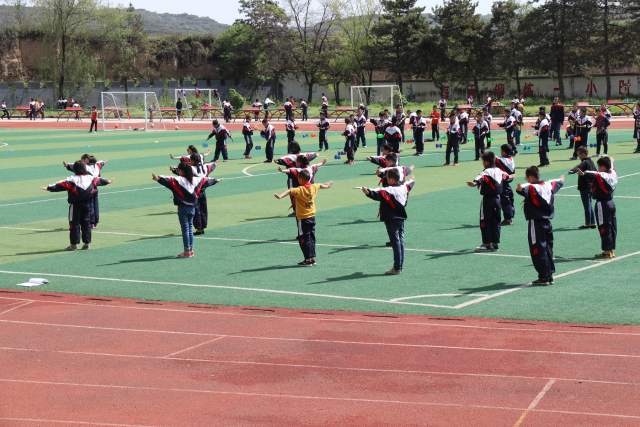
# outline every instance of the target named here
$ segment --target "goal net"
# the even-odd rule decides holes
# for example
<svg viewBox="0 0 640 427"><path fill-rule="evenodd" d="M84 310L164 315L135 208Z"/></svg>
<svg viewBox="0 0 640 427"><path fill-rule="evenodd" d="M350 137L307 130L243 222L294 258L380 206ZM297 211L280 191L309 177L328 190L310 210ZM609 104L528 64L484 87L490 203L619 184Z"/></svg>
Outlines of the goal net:
<svg viewBox="0 0 640 427"><path fill-rule="evenodd" d="M402 106L402 98L398 85L374 85L370 86L351 86L351 107L356 108L361 103L370 108L375 104L379 105L383 109L387 108L390 111L395 111L398 104Z"/></svg>
<svg viewBox="0 0 640 427"><path fill-rule="evenodd" d="M163 118L163 113L156 95L154 92L101 92L101 114L103 131L132 130L157 131L162 131L166 130L165 124ZM174 110L172 107L166 110Z"/></svg>
<svg viewBox="0 0 640 427"><path fill-rule="evenodd" d="M199 112L202 108L207 106L222 109L222 105L219 94L218 89L205 89L195 88L191 89L183 88L175 89L174 98L174 102L176 102L180 99L183 106L183 116L193 117L193 113Z"/></svg>

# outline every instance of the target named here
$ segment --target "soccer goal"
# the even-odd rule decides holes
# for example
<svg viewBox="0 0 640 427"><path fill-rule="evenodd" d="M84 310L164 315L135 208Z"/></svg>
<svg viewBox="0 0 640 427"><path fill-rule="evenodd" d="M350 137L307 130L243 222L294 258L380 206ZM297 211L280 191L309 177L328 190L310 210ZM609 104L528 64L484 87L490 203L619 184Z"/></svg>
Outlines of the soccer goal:
<svg viewBox="0 0 640 427"><path fill-rule="evenodd" d="M373 85L371 86L351 86L351 107L356 109L360 102L361 103L368 107L373 104L380 104L383 108L387 108L391 111L395 111L397 104L403 105L402 98L399 87L398 85Z"/></svg>
<svg viewBox="0 0 640 427"><path fill-rule="evenodd" d="M183 112L185 116L192 117L194 112L200 111L205 107L214 107L218 109L222 109L222 105L219 94L218 89L205 89L195 88L191 89L179 88L175 89L174 98L174 102L177 102L180 98L183 105Z"/></svg>
<svg viewBox="0 0 640 427"><path fill-rule="evenodd" d="M157 131L164 131L166 129L161 108L156 95L154 92L102 92L101 97L102 121L103 131L132 130Z"/></svg>

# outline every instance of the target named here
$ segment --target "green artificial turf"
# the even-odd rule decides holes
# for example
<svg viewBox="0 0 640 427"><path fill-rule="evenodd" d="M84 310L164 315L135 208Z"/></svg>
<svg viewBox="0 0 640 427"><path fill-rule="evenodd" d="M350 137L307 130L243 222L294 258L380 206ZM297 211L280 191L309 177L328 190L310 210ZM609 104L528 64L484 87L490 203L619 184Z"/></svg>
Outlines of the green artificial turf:
<svg viewBox="0 0 640 427"><path fill-rule="evenodd" d="M294 219L287 217L289 200L276 200L272 194L286 189L286 180L274 164L262 164L265 150L254 150L252 160L241 158L244 145L238 131L235 143L229 143L230 162L221 162L211 176L227 179L207 190L210 223L204 236L195 238L195 258L184 260L174 258L183 249L179 226L170 192L150 179L152 174L170 174L168 167L177 163L168 156L185 154L189 143L201 147L207 132L108 132L89 136L81 131L2 130L0 138L0 287L22 290L16 284L41 275L52 283L35 289L91 295L216 304L506 318L591 323L640 324L638 268L640 257L640 232L634 220L639 208L640 159L631 153L635 147L630 131L610 131L610 155L615 158L620 179L615 200L618 211L618 245L614 261L603 263L592 258L601 249L597 230L577 230L584 217L574 175L568 177L556 200L555 236L556 284L550 287L519 287L538 277L529 260L526 226L517 195L515 226L503 227L500 256L473 253L473 248L480 244L478 191L464 185L482 170L469 144L462 146L459 167L444 167L444 150L428 142L424 157L412 157L411 145L404 143L401 164L415 166L416 185L410 195L405 233L406 255L404 275L392 277L383 274L392 264L392 251L384 246L387 239L384 225L377 220L378 206L352 186L377 186L376 167L363 158L374 153L374 148L359 149L354 166L333 157L344 147L340 132L329 132L330 152L320 153L330 161L318 171L317 182L336 181L330 190L321 190L317 198L317 267L302 269L295 265L302 260ZM114 184L100 189L101 222L94 234L90 251L61 252L68 243L67 194L44 192L38 188L69 176L61 161L73 162L86 152L108 161L102 177L116 179ZM543 170L543 179L557 178L579 162L568 160L571 152L564 147L551 147L551 166ZM539 163L534 139L524 139L523 143L534 147L515 158L517 181L523 182L524 168ZM302 138L298 138L305 152L317 150L317 138ZM276 156L285 155L286 137L280 132L276 143ZM494 148L505 142L504 132L494 131ZM256 146L265 141L256 137Z"/></svg>

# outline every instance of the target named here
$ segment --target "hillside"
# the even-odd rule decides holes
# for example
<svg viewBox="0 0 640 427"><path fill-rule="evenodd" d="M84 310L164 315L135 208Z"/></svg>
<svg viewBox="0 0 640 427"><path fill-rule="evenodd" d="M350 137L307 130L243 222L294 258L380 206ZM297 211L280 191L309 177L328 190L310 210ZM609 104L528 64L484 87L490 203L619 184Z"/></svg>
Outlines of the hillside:
<svg viewBox="0 0 640 427"><path fill-rule="evenodd" d="M212 33L216 35L227 29L229 25L220 23L208 17L202 17L185 13L181 14L158 13L141 9L135 9L142 17L146 31L152 36L171 34L204 33ZM11 6L0 5L0 28L7 26L12 25L12 20L10 10ZM31 15L31 8L26 8L25 15Z"/></svg>

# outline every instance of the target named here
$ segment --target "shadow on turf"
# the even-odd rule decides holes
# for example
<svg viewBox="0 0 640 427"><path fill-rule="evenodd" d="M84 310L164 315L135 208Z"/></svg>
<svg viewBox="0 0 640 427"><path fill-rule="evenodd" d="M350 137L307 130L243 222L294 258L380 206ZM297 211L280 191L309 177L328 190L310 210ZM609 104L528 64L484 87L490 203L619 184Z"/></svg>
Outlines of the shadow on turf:
<svg viewBox="0 0 640 427"><path fill-rule="evenodd" d="M309 283L308 285L325 284L334 282L354 280L361 279L367 279L372 277L376 277L385 276L385 273L373 274L366 274L362 272L355 272L345 276L340 276L332 278L327 278L322 281Z"/></svg>
<svg viewBox="0 0 640 427"><path fill-rule="evenodd" d="M57 249L46 251L29 252L21 253L16 253L11 256L37 255L41 255L55 253L64 253L68 252L61 248L62 249Z"/></svg>
<svg viewBox="0 0 640 427"><path fill-rule="evenodd" d="M273 266L253 269L249 269L241 270L236 272L228 273L228 275L232 275L246 273L251 273L268 271L286 269L300 268L299 266L295 265L276 265L278 266Z"/></svg>
<svg viewBox="0 0 640 427"><path fill-rule="evenodd" d="M162 257L144 258L138 259L134 259L124 260L113 263L98 265L99 266L107 266L125 264L130 263L149 262L167 260L172 259L176 259L176 256L166 256Z"/></svg>
<svg viewBox="0 0 640 427"><path fill-rule="evenodd" d="M490 285L473 288L460 288L457 290L461 291L461 296L473 294L485 291L497 291L509 289L516 287L521 285L513 284L508 284L504 282L500 282Z"/></svg>
<svg viewBox="0 0 640 427"><path fill-rule="evenodd" d="M451 230L466 229L470 229L479 228L479 224L472 224L474 225L468 224L461 224L460 226L451 228L442 229L443 231L446 230Z"/></svg>
<svg viewBox="0 0 640 427"><path fill-rule="evenodd" d="M145 216L151 216L168 215L175 215L176 213L174 210L173 212L169 212L153 213L146 214Z"/></svg>
<svg viewBox="0 0 640 427"><path fill-rule="evenodd" d="M378 223L381 221L377 220L367 220L357 219L359 220L354 220L354 221L331 224L331 226L355 225L370 223Z"/></svg>
<svg viewBox="0 0 640 427"><path fill-rule="evenodd" d="M283 218L287 217L287 216L280 215L278 216L265 217L253 218L247 218L242 220L242 222L246 222L257 221L267 220Z"/></svg>

